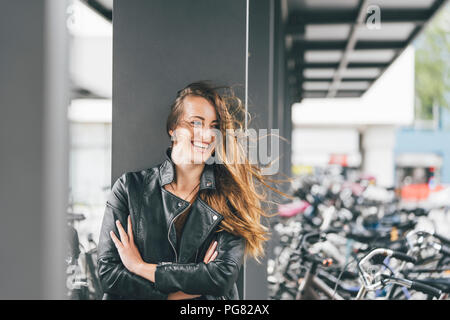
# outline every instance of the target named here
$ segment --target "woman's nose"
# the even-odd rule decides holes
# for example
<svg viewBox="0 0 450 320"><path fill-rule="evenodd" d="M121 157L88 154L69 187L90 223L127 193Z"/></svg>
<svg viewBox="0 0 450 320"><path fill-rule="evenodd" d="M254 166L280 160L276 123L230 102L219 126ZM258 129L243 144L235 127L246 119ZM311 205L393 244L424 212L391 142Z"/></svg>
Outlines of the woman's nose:
<svg viewBox="0 0 450 320"><path fill-rule="evenodd" d="M197 139L200 140L206 143L210 143L214 140L215 134L213 129L207 128L200 128L202 129L198 129L196 133L195 131L195 138L199 138Z"/></svg>

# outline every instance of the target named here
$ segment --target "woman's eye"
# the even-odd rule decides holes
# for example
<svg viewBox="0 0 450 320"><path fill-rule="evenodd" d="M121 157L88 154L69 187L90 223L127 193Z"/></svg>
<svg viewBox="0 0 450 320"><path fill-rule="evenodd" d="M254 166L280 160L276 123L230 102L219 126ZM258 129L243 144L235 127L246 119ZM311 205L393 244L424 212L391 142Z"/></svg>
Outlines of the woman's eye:
<svg viewBox="0 0 450 320"><path fill-rule="evenodd" d="M202 122L200 121L192 121L191 124L195 127L202 127Z"/></svg>

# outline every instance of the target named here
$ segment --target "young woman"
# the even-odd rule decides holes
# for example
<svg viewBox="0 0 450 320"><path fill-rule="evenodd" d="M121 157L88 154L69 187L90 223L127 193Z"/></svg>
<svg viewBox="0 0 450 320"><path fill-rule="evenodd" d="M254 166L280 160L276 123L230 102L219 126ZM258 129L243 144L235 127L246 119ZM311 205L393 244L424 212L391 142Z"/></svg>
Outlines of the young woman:
<svg viewBox="0 0 450 320"><path fill-rule="evenodd" d="M261 222L261 217L266 215L261 206L267 194L258 187L262 185L280 193L267 184L258 167L250 163L236 138L226 138L226 129L242 129L242 123L237 120L238 112L242 115L242 103L233 95L220 95L218 89L205 82L192 83L179 92L167 120L167 131L173 143L166 151L166 158L163 163L147 170L125 173L114 184L106 205L99 242L98 269L106 299L238 299L236 280L245 255L257 258L264 254L263 244L268 239L267 230Z"/></svg>

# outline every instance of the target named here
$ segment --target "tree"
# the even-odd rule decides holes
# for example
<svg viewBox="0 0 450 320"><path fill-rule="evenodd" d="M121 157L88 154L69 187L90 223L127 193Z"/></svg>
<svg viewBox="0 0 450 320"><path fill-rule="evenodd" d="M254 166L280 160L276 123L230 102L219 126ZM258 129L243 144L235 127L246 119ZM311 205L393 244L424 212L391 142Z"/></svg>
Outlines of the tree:
<svg viewBox="0 0 450 320"><path fill-rule="evenodd" d="M424 30L414 43L416 49L415 66L415 88L417 105L416 108L416 117L426 120L433 118L433 106L437 106L450 108L450 102L447 95L450 91L450 2L437 14Z"/></svg>

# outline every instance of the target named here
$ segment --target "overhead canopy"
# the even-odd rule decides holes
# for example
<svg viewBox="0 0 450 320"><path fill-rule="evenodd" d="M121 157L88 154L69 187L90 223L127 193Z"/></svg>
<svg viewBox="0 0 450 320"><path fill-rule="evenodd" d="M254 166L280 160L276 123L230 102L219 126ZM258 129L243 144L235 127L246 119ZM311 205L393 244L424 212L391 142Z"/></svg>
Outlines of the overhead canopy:
<svg viewBox="0 0 450 320"><path fill-rule="evenodd" d="M371 86L420 32L425 25L447 0L274 0L284 2L285 28L284 28L286 52L287 83L291 95L296 102L308 98L359 97L368 90ZM82 0L111 22L112 20L113 0Z"/></svg>
<svg viewBox="0 0 450 320"><path fill-rule="evenodd" d="M444 4L446 0L291 0L287 0L287 15L285 28L288 75L287 79L290 91L296 101L307 98L359 97L371 86L418 34L440 7Z"/></svg>

